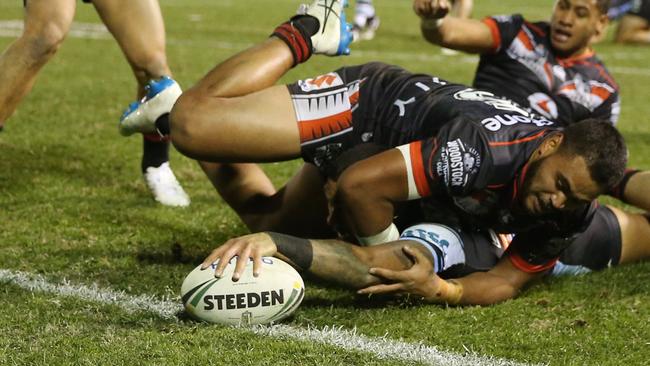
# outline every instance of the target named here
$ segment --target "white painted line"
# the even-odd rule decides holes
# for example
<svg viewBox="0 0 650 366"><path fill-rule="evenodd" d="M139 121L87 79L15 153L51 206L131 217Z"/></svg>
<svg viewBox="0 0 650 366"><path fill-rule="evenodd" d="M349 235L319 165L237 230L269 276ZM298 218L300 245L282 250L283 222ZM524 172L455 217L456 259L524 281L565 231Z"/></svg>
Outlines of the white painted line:
<svg viewBox="0 0 650 366"><path fill-rule="evenodd" d="M409 362L416 362L428 365L441 365L458 366L462 365L487 366L512 366L525 365L506 360L474 354L462 355L438 350L434 347L428 346L421 343L409 343L383 338L372 338L357 334L355 330L348 330L338 327L326 327L322 329L308 328L307 329L284 325L276 325L269 327L259 327L253 331L258 334L276 337L283 337L304 340L309 340L313 342L327 344L351 351L361 351L372 354L379 359L396 359Z"/></svg>
<svg viewBox="0 0 650 366"><path fill-rule="evenodd" d="M153 296L134 296L109 289L101 288L96 285L88 286L71 284L67 281L57 284L49 282L41 276L18 271L13 271L4 269L0 269L0 282L13 284L24 289L34 292L40 292L51 293L63 296L77 298L88 301L109 305L115 305L130 313L143 310L149 312L154 313L166 319L176 319L175 314L183 310L182 305L175 302L155 299Z"/></svg>
<svg viewBox="0 0 650 366"><path fill-rule="evenodd" d="M473 354L462 355L438 350L434 347L425 345L421 343L410 343L393 340L386 338L373 338L357 334L355 330L346 330L340 327L306 328L280 324L271 326L258 326L250 328L240 328L259 335L277 338L286 338L323 344L336 347L350 351L358 351L368 353L379 359L391 359L409 362L417 362L428 365L444 365L455 366L464 365L487 366L518 366L523 364L501 359ZM51 293L57 295L119 307L128 312L147 311L168 320L177 321L176 314L182 310L182 306L178 302L167 299L160 300L146 295L134 296L95 285L89 286L73 284L67 281L58 284L49 282L43 276L4 269L0 269L0 283L7 283L34 292Z"/></svg>
<svg viewBox="0 0 650 366"><path fill-rule="evenodd" d="M73 22L67 37L87 39L112 39L112 36L107 29L102 23L85 23ZM18 37L23 34L23 20L8 20L6 21L0 21L0 37Z"/></svg>
<svg viewBox="0 0 650 366"><path fill-rule="evenodd" d="M434 63L451 61L472 64L477 64L478 56L461 54L454 56L447 56L437 53L433 45L430 52L423 53L378 51L370 50L354 50L348 58L376 58L385 60L429 62ZM102 23L84 23L74 22L69 33L69 37L78 38L107 40L113 38ZM202 41L183 39L168 38L166 43L183 46L191 46L204 48L209 47L228 50L242 50L255 44L249 42L209 41ZM0 37L17 37L22 34L23 22L18 20L0 21ZM607 68L614 73L650 77L650 68L613 66ZM635 53L617 52L613 58L633 59L646 56Z"/></svg>

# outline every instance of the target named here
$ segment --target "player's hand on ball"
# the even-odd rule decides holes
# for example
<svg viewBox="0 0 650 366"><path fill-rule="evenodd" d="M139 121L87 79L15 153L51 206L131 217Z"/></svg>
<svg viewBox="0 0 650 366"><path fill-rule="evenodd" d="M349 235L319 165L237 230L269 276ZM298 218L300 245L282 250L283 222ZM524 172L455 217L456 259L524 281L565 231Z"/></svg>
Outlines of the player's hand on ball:
<svg viewBox="0 0 650 366"><path fill-rule="evenodd" d="M447 15L451 8L449 0L414 0L413 5L413 9L416 14L420 17L424 19L439 19L444 17Z"/></svg>
<svg viewBox="0 0 650 366"><path fill-rule="evenodd" d="M231 280L238 281L250 257L253 261L253 275L257 277L260 271L263 256L273 256L277 251L277 247L268 234L264 233L255 233L236 238L231 239L219 247L213 250L209 256L202 263L202 270L209 268L215 261L219 260L215 270L215 277L221 277L225 268L233 257L237 256L235 269Z"/></svg>
<svg viewBox="0 0 650 366"><path fill-rule="evenodd" d="M427 257L417 250L415 250L408 246L404 246L403 251L414 263L408 270L397 271L381 268L370 268L369 273L391 283L375 285L359 290L358 294L379 294L390 293L401 294L406 293L426 298L430 298L435 296L441 281L444 281L434 273L433 265Z"/></svg>

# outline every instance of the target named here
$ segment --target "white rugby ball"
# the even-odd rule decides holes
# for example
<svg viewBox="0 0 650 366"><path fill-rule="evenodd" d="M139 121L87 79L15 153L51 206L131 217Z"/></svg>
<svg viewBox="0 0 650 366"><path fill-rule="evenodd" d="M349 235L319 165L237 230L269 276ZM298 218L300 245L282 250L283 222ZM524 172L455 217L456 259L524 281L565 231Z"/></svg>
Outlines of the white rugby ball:
<svg viewBox="0 0 650 366"><path fill-rule="evenodd" d="M253 261L249 260L239 280L235 283L232 279L237 257L234 257L226 267L221 278L214 277L214 271L217 265L218 260L205 270L201 270L200 265L187 275L181 287L181 297L187 313L198 320L227 325L243 325L264 324L278 321L292 314L300 304L303 298L305 289L303 280L296 270L288 264L279 259L271 257L263 257L261 271L258 277L253 276Z"/></svg>

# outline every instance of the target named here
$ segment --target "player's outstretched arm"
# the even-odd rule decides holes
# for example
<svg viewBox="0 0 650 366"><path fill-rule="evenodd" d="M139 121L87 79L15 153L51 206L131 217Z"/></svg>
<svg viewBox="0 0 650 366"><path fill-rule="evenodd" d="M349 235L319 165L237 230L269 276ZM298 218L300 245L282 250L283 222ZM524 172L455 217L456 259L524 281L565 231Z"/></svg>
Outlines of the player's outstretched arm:
<svg viewBox="0 0 650 366"><path fill-rule="evenodd" d="M232 278L237 281L250 257L253 261L253 274L259 276L262 256L274 256L287 262L300 272L309 274L321 280L355 290L379 284L383 279L369 271L371 267L380 267L386 270L401 271L412 267L414 252L418 257L418 262L427 271L432 271L433 267L431 254L421 243L410 241L397 241L369 247L363 247L334 239L304 239L284 234L269 232L262 232L231 239L216 249L203 261L202 268L206 269L218 259L219 263L215 270L215 276L220 277L227 264L233 257L237 256L237 264ZM405 244L411 248L404 250Z"/></svg>
<svg viewBox="0 0 650 366"><path fill-rule="evenodd" d="M542 276L544 272L534 273L528 273L520 270L514 266L508 256L503 256L494 268L486 272L476 272L464 277L453 280L463 287L463 295L459 303L466 305L488 305L500 302L516 297L524 286L531 281Z"/></svg>
<svg viewBox="0 0 650 366"><path fill-rule="evenodd" d="M359 290L358 293L365 294L406 293L422 297L423 300L434 303L441 303L464 305L489 305L501 302L515 297L526 283L541 275L522 272L515 267L508 258L503 258L494 268L487 272L477 272L461 278L447 280L443 280L434 273L430 262L425 260L422 254L404 246L404 251L412 258L413 266L406 270L397 271L380 268L370 268L369 273L382 278L384 283L372 286Z"/></svg>
<svg viewBox="0 0 650 366"><path fill-rule="evenodd" d="M414 12L421 18L421 31L424 38L428 41L434 44L453 49L474 53L484 53L492 50L494 43L493 35L489 27L484 23L478 20L470 19L465 19L446 16L450 8L449 0L414 0L413 5Z"/></svg>

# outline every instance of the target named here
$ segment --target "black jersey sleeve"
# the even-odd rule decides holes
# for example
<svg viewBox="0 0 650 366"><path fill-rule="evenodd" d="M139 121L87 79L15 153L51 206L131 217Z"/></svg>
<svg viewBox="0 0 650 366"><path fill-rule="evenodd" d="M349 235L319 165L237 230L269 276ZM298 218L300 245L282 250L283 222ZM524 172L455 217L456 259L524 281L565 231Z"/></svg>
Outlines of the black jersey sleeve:
<svg viewBox="0 0 650 366"><path fill-rule="evenodd" d="M447 124L432 138L418 141L399 147L406 161L408 173L410 198L427 197L437 192L451 196L465 196L485 187L489 179L489 167L491 160L489 148L484 138L474 123L459 119Z"/></svg>
<svg viewBox="0 0 650 366"><path fill-rule="evenodd" d="M508 47L517 36L524 22L524 18L519 14L515 14L513 15L503 15L484 18L483 21L490 29L492 33L494 44L493 42L492 52L497 53Z"/></svg>
<svg viewBox="0 0 650 366"><path fill-rule="evenodd" d="M600 60L593 56L572 64L568 70L576 75L559 86L556 100L558 104L558 110L564 112L559 117L560 122L568 124L589 118L596 118L608 121L615 126L619 116L620 108L619 89L618 85Z"/></svg>
<svg viewBox="0 0 650 366"><path fill-rule="evenodd" d="M533 229L516 234L506 253L515 267L525 272L534 273L544 271L553 267L561 253L567 248L586 230L593 219L597 210L598 205L595 201L572 211L557 213L545 221L541 219L542 224Z"/></svg>
<svg viewBox="0 0 650 366"><path fill-rule="evenodd" d="M596 118L608 121L614 126L618 121L619 116L620 112L620 98L617 90L613 90L607 93L604 97L605 99L595 108L593 112L589 117L592 118Z"/></svg>

